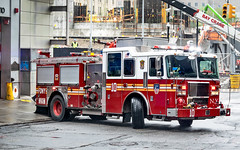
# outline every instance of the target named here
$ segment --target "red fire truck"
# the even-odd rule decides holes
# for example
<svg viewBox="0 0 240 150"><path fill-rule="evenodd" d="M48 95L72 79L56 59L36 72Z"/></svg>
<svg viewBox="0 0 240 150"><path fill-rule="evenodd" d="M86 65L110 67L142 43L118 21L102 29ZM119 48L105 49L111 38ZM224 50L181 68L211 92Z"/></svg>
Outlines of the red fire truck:
<svg viewBox="0 0 240 150"><path fill-rule="evenodd" d="M108 116L122 116L124 122L128 122L132 121L133 128L144 128L144 118L151 120L157 119L165 121L178 120L181 126L191 126L193 120L208 119L214 118L221 115L230 116L230 108L224 108L223 104L219 101L220 83L219 79L217 59L216 55L202 53L196 49L191 47L163 46L165 47L156 46L153 48L145 46L138 47L126 47L108 48L104 49L102 55L91 55L85 54L81 56L36 59L34 62L37 63L37 70L36 105L37 109L46 108L53 120L60 121L67 119L74 115L88 115L92 120L104 119Z"/></svg>

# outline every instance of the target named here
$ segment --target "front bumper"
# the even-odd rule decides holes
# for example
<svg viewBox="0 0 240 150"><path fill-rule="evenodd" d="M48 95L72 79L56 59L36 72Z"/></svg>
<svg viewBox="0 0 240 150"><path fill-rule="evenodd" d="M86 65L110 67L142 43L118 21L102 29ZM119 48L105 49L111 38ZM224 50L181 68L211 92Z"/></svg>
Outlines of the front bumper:
<svg viewBox="0 0 240 150"><path fill-rule="evenodd" d="M171 117L184 118L196 118L194 119L201 118L213 118L217 116L230 116L230 108L208 108L200 109L196 108L186 109L170 108L168 108L167 111L167 117Z"/></svg>

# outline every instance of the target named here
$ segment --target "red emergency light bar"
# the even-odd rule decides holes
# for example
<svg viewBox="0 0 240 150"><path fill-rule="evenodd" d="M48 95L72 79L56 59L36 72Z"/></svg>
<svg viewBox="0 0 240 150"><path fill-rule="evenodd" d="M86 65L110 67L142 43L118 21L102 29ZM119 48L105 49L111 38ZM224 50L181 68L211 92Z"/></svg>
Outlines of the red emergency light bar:
<svg viewBox="0 0 240 150"><path fill-rule="evenodd" d="M73 56L80 56L85 55L83 53L75 52L70 52L70 55Z"/></svg>
<svg viewBox="0 0 240 150"><path fill-rule="evenodd" d="M191 52L189 53L194 52L196 52L205 53L201 51L202 50L197 47L187 45L185 46L176 46L164 45L158 46L160 45L156 45L151 49L156 50L174 50L178 51L176 50L181 50L185 52Z"/></svg>
<svg viewBox="0 0 240 150"><path fill-rule="evenodd" d="M47 57L48 58L50 58L50 52L38 50L39 55L43 55Z"/></svg>
<svg viewBox="0 0 240 150"><path fill-rule="evenodd" d="M189 50L189 46L183 46L185 47L181 46L172 46L168 45L160 46L156 45L152 48L154 49L165 50L179 50L188 51Z"/></svg>

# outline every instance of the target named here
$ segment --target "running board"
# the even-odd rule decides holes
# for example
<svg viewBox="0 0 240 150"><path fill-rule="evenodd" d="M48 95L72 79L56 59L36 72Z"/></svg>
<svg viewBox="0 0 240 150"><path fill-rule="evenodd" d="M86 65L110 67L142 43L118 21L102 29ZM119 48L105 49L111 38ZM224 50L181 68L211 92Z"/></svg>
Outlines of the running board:
<svg viewBox="0 0 240 150"><path fill-rule="evenodd" d="M88 108L85 108L81 109L81 114L84 115L102 115L102 109L92 109Z"/></svg>

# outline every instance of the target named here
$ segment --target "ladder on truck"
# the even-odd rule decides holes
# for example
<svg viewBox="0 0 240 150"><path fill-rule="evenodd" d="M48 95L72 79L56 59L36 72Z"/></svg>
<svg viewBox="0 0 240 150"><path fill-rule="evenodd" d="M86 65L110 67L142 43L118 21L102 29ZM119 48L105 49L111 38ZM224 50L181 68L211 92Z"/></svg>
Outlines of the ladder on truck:
<svg viewBox="0 0 240 150"><path fill-rule="evenodd" d="M74 57L59 57L43 58L39 58L32 61L34 63L42 65L47 64L54 64L69 63L90 63L97 62L101 61L101 58L97 56L95 57L88 57L76 56Z"/></svg>
<svg viewBox="0 0 240 150"><path fill-rule="evenodd" d="M231 38L232 38L240 42L240 32L238 31L233 27L229 24L227 22L225 19L221 18L220 21L208 15L204 12L203 12L198 9L196 9L184 4L184 3L177 0L161 0L164 2L186 13L197 19L202 22L210 26L214 29L219 33L220 32L225 34ZM234 47L229 41L220 34L220 35L226 43L230 45L230 47L234 52L237 56L240 56L240 52L236 49ZM211 8L212 9L210 6L210 5L207 6Z"/></svg>

